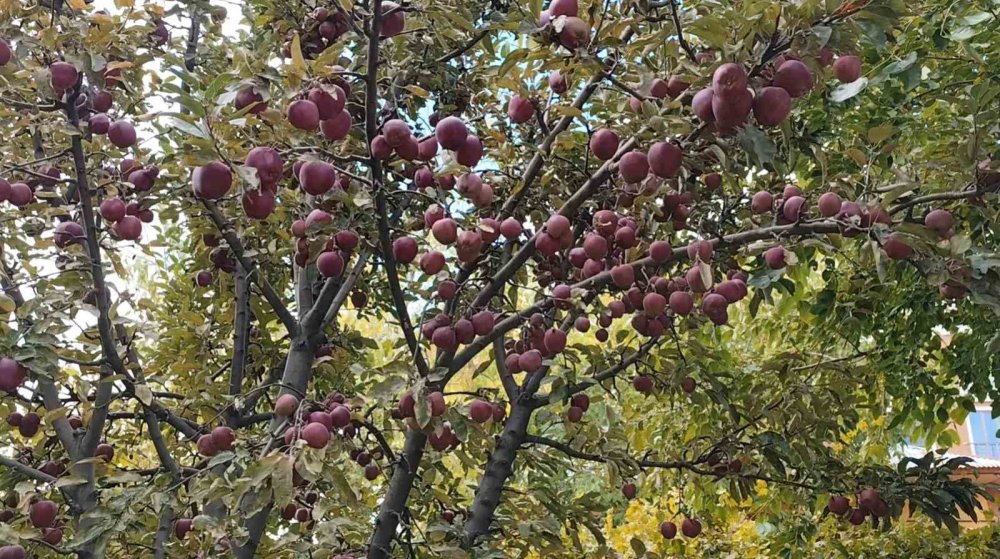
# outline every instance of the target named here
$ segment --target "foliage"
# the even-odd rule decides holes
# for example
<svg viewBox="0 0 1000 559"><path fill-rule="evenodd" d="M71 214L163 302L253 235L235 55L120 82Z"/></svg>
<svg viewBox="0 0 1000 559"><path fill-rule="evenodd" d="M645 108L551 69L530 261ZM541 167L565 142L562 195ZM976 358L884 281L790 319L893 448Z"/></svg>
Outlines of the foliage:
<svg viewBox="0 0 1000 559"><path fill-rule="evenodd" d="M33 556L280 557L988 557L998 546L992 529L959 532L958 518L981 516L987 489L963 475L966 462L933 453L916 460L898 459L904 437L947 448L976 401L998 401L1000 274L997 231L1000 178L1000 45L995 36L996 6L987 0L736 2L707 0L612 2L573 2L300 2L253 0L238 5L117 0L110 6L47 0L37 3L0 2L0 103L3 292L0 307L0 380L11 388L0 402L0 488L5 498L0 545L24 545ZM767 123L764 89L795 90L786 75L801 59L810 82L773 126ZM427 157L419 149L447 139L441 120L459 116L473 136ZM703 533L663 539L660 522L699 520ZM137 143L100 130L105 113L117 125L135 123ZM32 509L50 499L59 506L56 524L33 520ZM828 57L846 61L858 55L862 74L846 79ZM325 94L336 107L317 125L307 114ZM592 141L603 128L619 136L606 158ZM693 312L654 295L692 294ZM705 118L695 99L710 86L715 97ZM254 163L264 146L281 158L277 166ZM827 509L842 495L851 506L839 519ZM454 219L456 240L436 228L434 220ZM836 211L820 214L820 197L837 195ZM130 204L125 218L104 206L117 198ZM934 211L946 210L954 225L935 226ZM654 258L654 240L669 243L670 255ZM443 270L420 262L440 250ZM731 91L726 71L750 80ZM589 241L610 246L606 255L584 250ZM67 61L81 73L63 85ZM761 192L776 201L754 209ZM727 127L726 110L743 112Z"/></svg>

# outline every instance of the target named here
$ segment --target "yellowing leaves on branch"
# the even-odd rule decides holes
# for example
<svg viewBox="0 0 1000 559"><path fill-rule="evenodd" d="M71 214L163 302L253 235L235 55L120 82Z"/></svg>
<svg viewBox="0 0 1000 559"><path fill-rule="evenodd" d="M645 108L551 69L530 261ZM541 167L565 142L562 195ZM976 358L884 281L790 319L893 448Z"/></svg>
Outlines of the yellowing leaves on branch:
<svg viewBox="0 0 1000 559"><path fill-rule="evenodd" d="M0 559L36 557L322 557L331 559L555 557L725 558L990 557L995 554L996 389L991 374L999 367L1000 263L998 238L1000 51L993 4L975 1L738 2L651 0L642 2L425 0L229 4L45 0L39 3L0 3L0 416Z"/></svg>

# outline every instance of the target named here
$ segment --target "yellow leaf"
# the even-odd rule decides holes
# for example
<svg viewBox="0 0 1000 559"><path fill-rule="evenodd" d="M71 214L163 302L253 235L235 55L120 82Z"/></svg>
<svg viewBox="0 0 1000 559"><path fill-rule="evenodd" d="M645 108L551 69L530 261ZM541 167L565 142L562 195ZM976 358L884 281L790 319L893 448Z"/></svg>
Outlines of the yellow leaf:
<svg viewBox="0 0 1000 559"><path fill-rule="evenodd" d="M116 7L121 8L129 8L134 6L134 0L115 0L114 2Z"/></svg>
<svg viewBox="0 0 1000 559"><path fill-rule="evenodd" d="M84 10L87 5L85 0L69 0L69 3L72 8L76 10Z"/></svg>
<svg viewBox="0 0 1000 559"><path fill-rule="evenodd" d="M429 93L424 89L418 86L414 85L408 85L404 87L418 97L425 98L429 97Z"/></svg>
<svg viewBox="0 0 1000 559"><path fill-rule="evenodd" d="M304 75L306 67L304 59L301 50L301 44L299 35L296 33L293 37L290 49L291 53L291 61L292 59L291 67L294 71L294 74L300 76Z"/></svg>
<svg viewBox="0 0 1000 559"><path fill-rule="evenodd" d="M16 305L13 299L5 294L0 294L0 311L6 313L10 313L16 311Z"/></svg>

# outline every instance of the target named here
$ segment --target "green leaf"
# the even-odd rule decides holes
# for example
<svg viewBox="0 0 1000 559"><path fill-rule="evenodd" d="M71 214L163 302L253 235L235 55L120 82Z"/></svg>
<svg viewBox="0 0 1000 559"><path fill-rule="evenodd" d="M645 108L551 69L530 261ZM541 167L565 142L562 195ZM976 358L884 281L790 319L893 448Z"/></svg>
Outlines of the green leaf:
<svg viewBox="0 0 1000 559"><path fill-rule="evenodd" d="M831 101L836 102L843 102L856 96L867 87L868 79L864 77L862 77L853 82L842 84L837 87L831 92L830 97Z"/></svg>

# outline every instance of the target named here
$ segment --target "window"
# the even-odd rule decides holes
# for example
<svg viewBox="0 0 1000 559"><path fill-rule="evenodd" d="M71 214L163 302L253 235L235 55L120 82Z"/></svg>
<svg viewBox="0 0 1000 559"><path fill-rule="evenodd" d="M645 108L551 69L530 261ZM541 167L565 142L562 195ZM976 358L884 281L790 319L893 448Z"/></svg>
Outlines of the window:
<svg viewBox="0 0 1000 559"><path fill-rule="evenodd" d="M969 426L970 441L973 455L983 457L1000 458L1000 440L997 436L997 432L1000 427L1000 418L992 419L990 410L979 410L968 415L967 422Z"/></svg>

